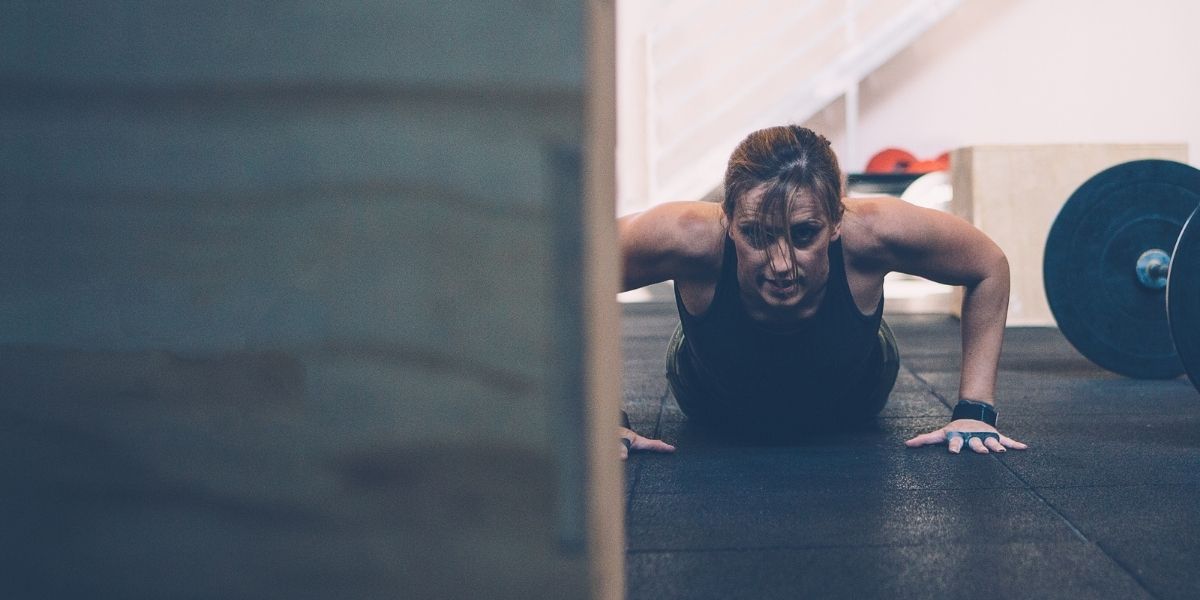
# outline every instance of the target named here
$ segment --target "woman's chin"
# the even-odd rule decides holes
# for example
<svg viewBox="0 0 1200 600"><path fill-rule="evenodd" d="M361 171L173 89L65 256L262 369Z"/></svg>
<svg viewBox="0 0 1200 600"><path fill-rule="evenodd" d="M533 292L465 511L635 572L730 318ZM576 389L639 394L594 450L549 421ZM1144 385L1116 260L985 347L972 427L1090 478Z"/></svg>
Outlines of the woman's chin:
<svg viewBox="0 0 1200 600"><path fill-rule="evenodd" d="M769 284L765 284L762 288L760 295L765 303L769 305L782 307L787 306L794 306L800 303L802 296L798 285L796 284L782 288Z"/></svg>

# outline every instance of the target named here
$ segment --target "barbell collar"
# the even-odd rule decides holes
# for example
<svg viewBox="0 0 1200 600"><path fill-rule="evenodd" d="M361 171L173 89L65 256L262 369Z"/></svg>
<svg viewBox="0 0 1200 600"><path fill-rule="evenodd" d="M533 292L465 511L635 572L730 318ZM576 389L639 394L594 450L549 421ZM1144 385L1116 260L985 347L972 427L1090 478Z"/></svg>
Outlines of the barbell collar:
<svg viewBox="0 0 1200 600"><path fill-rule="evenodd" d="M1152 290L1160 290L1166 288L1171 256L1162 249L1150 249L1141 254L1137 262L1135 271L1139 282L1142 286Z"/></svg>

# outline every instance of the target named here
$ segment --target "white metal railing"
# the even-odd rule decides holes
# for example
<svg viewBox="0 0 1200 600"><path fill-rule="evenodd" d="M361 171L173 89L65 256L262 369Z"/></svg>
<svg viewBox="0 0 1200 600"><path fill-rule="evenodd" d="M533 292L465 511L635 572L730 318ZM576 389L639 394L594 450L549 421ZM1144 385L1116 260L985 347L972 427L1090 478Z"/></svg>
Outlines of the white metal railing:
<svg viewBox="0 0 1200 600"><path fill-rule="evenodd" d="M851 156L857 117L857 83L947 15L962 0L747 0L743 2L678 0L672 18L649 28L645 42L645 115L646 199L651 205L670 200L701 197L719 185L725 161L735 145L748 131L773 124L805 121L841 95L847 98L847 134Z"/></svg>

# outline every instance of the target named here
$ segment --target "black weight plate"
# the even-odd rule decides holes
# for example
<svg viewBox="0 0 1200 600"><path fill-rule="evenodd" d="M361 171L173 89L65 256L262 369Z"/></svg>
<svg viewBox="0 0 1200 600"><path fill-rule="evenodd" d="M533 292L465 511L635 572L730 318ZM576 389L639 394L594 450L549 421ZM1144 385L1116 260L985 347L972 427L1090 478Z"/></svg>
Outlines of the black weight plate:
<svg viewBox="0 0 1200 600"><path fill-rule="evenodd" d="M1163 290L1148 289L1138 282L1135 264L1144 251L1155 248L1172 252L1184 222L1200 203L1200 171L1184 164L1161 160L1142 160L1117 165L1099 173L1080 186L1066 202L1052 226L1045 250L1043 275L1048 302L1063 334L1081 354L1104 368L1134 378L1173 378L1185 372L1171 339Z"/></svg>
<svg viewBox="0 0 1200 600"><path fill-rule="evenodd" d="M1192 384L1200 391L1200 215L1199 208L1190 217L1185 225L1172 254L1173 258L1168 278L1167 293L1167 305L1170 327L1177 351Z"/></svg>

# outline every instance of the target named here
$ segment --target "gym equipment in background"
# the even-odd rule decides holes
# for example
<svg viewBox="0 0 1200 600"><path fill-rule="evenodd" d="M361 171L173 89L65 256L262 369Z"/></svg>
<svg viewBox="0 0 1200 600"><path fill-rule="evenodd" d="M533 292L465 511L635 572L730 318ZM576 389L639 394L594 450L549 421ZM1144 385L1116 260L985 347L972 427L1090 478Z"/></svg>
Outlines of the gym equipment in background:
<svg viewBox="0 0 1200 600"><path fill-rule="evenodd" d="M865 173L872 174L922 174L949 169L949 153L944 153L932 160L919 160L911 153L905 150L896 148L887 148L873 155L865 168Z"/></svg>
<svg viewBox="0 0 1200 600"><path fill-rule="evenodd" d="M1200 391L1200 323L1200 278L1197 271L1200 254L1200 217L1195 216L1200 206L1200 170L1178 162L1162 160L1138 160L1110 167L1089 179L1070 196L1053 223L1045 249L1043 275L1047 299L1060 329L1069 342L1088 359L1107 370L1135 378L1173 378L1185 372Z"/></svg>

